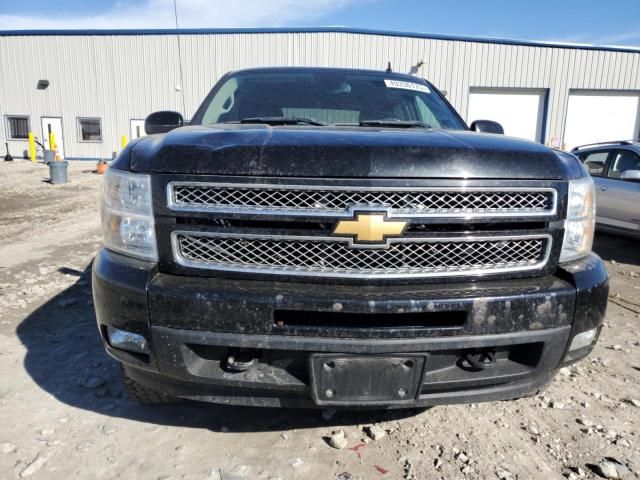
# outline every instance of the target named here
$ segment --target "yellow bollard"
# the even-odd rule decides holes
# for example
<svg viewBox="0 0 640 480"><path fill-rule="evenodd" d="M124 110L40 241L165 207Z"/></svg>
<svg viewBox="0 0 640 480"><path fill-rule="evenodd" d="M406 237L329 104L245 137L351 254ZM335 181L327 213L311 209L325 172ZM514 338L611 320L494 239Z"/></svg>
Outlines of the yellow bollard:
<svg viewBox="0 0 640 480"><path fill-rule="evenodd" d="M29 152L30 160L33 162L37 161L36 160L36 156L35 137L32 131L28 133L29 148Z"/></svg>
<svg viewBox="0 0 640 480"><path fill-rule="evenodd" d="M55 140L55 136L53 132L50 132L49 135L49 149L55 151L56 144Z"/></svg>
<svg viewBox="0 0 640 480"><path fill-rule="evenodd" d="M126 146L128 142L127 137L126 135L122 135L121 138L121 147L124 149Z"/></svg>

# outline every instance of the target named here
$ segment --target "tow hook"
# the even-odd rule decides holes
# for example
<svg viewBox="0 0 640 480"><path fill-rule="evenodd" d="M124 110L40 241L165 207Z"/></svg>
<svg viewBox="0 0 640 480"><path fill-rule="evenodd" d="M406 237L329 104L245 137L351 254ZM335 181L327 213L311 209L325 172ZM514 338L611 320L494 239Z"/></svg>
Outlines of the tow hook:
<svg viewBox="0 0 640 480"><path fill-rule="evenodd" d="M258 359L255 351L251 350L238 350L234 351L230 351L226 359L226 367L229 371L237 373L244 372L248 370L256 364Z"/></svg>
<svg viewBox="0 0 640 480"><path fill-rule="evenodd" d="M483 351L481 352L467 353L465 356L465 360L469 367L475 370L483 370L494 366L496 361L495 352L493 351Z"/></svg>

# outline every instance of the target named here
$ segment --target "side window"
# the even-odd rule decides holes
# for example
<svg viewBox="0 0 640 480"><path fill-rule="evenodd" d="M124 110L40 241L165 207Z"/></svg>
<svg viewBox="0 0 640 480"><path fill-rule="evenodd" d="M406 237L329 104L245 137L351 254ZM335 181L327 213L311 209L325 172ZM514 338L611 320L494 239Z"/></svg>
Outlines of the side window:
<svg viewBox="0 0 640 480"><path fill-rule="evenodd" d="M622 173L628 170L640 170L640 157L632 151L626 150L615 151L607 173L607 177L612 178L620 178Z"/></svg>
<svg viewBox="0 0 640 480"><path fill-rule="evenodd" d="M236 97L235 95L238 88L238 82L234 77L226 81L215 96L204 114L203 120L202 124L213 124L219 122L234 120L238 120L237 115L237 111L234 113L234 106L236 106Z"/></svg>
<svg viewBox="0 0 640 480"><path fill-rule="evenodd" d="M608 151L601 152L603 151L589 154L585 154L581 156L584 164L591 176L595 177L599 177L604 176L604 172L608 155L610 155Z"/></svg>
<svg viewBox="0 0 640 480"><path fill-rule="evenodd" d="M23 140L28 138L28 134L30 130L29 120L29 116L5 116L6 120L7 140Z"/></svg>
<svg viewBox="0 0 640 480"><path fill-rule="evenodd" d="M77 118L78 126L78 141L83 142L102 142L101 119L99 118Z"/></svg>
<svg viewBox="0 0 640 480"><path fill-rule="evenodd" d="M433 127L441 127L440 123L439 123L434 114L427 104L418 96L416 96L416 106L419 114L421 118L419 120Z"/></svg>

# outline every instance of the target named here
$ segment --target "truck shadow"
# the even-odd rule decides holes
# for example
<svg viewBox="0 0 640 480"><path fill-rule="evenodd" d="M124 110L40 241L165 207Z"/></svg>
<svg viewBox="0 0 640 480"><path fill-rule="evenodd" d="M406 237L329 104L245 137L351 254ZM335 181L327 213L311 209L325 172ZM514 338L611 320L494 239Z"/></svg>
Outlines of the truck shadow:
<svg viewBox="0 0 640 480"><path fill-rule="evenodd" d="M17 329L18 337L27 349L24 364L26 371L37 385L57 400L71 406L105 415L161 425L201 428L224 432L259 432L359 424L406 418L416 414L418 410L370 411L339 411L329 420L323 420L320 410L283 409L226 406L187 401L165 406L143 406L128 398L121 380L117 363L105 353L98 334L91 296L91 265L83 271L74 271L78 278L72 286L49 300L21 322Z"/></svg>
<svg viewBox="0 0 640 480"><path fill-rule="evenodd" d="M605 260L632 265L640 266L640 254L637 248L638 240L630 238L603 233L598 231L595 235L593 249L597 254Z"/></svg>

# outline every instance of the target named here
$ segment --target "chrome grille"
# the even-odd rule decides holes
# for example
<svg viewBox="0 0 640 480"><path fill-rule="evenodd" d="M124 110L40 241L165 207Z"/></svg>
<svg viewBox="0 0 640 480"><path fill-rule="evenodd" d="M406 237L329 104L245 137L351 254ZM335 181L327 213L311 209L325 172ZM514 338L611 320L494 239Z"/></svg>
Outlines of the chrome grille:
<svg viewBox="0 0 640 480"><path fill-rule="evenodd" d="M553 215L556 211L556 190L549 188L465 188L413 187L384 189L364 187L336 187L318 186L227 184L172 182L168 187L169 207L175 210L198 211L253 211L295 215L331 214L339 215L356 207L387 207L391 214L419 216L530 216Z"/></svg>
<svg viewBox="0 0 640 480"><path fill-rule="evenodd" d="M545 265L549 255L551 239L549 235L535 235L515 237L502 237L402 239L391 243L387 249L350 248L344 239L325 237L287 237L272 235L260 236L248 234L173 232L174 254L178 263L186 266L231 271L258 272L322 276L361 277L416 277L470 275L539 269Z"/></svg>

